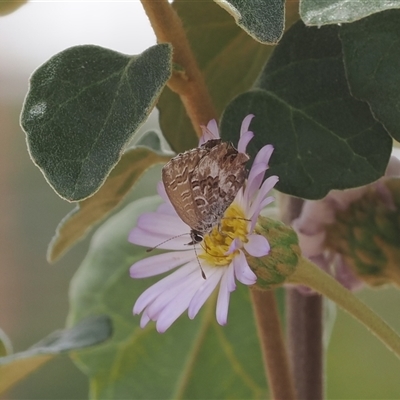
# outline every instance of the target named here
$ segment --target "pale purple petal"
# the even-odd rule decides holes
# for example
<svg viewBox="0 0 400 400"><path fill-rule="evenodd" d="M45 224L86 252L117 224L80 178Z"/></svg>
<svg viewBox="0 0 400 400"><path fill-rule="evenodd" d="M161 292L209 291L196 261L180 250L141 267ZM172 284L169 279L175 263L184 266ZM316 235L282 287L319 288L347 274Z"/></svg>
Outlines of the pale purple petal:
<svg viewBox="0 0 400 400"><path fill-rule="evenodd" d="M162 311L157 317L157 321L156 326L157 331L161 333L165 332L180 315L188 308L193 295L198 289L202 282L198 279L190 282L180 290L180 293L167 304Z"/></svg>
<svg viewBox="0 0 400 400"><path fill-rule="evenodd" d="M138 227L149 232L161 233L165 236L176 236L184 234L189 234L191 228L183 222L178 216L169 215L165 214L160 214L156 212L151 212L142 214L138 219L137 223L137 227Z"/></svg>
<svg viewBox="0 0 400 400"><path fill-rule="evenodd" d="M241 125L240 136L241 138L247 131L248 133L249 127L251 122L254 117L254 115L252 114L248 114L243 120Z"/></svg>
<svg viewBox="0 0 400 400"><path fill-rule="evenodd" d="M273 146L269 144L262 147L257 154L254 161L254 164L260 163L264 163L268 166L270 158L274 150L274 148Z"/></svg>
<svg viewBox="0 0 400 400"><path fill-rule="evenodd" d="M173 285L169 285L167 288L164 284L163 290L158 292L157 296L151 301L146 308L148 314L153 321L159 314L173 299L177 298L184 292L185 288L190 287L193 283L197 281L201 284L203 279L202 279L201 275L196 272L198 271L191 271L191 273L174 281Z"/></svg>
<svg viewBox="0 0 400 400"><path fill-rule="evenodd" d="M165 203L165 202L161 204L160 204L157 209L157 213L163 214L176 216L178 217L176 212L172 205L169 203Z"/></svg>
<svg viewBox="0 0 400 400"><path fill-rule="evenodd" d="M245 191L244 195L248 202L250 201L259 188L262 182L265 172L267 168L267 164L263 163L256 163L258 164L253 164L253 165L249 173L248 179L246 184Z"/></svg>
<svg viewBox="0 0 400 400"><path fill-rule="evenodd" d="M246 186L243 186L238 192L235 198L233 203L237 203L241 208L245 208L246 204L244 197L244 187Z"/></svg>
<svg viewBox="0 0 400 400"><path fill-rule="evenodd" d="M146 307L154 301L160 294L179 283L182 279L186 279L194 270L198 268L198 264L195 262L190 262L159 281L151 286L140 295L135 304L133 310L134 314L138 314L143 311Z"/></svg>
<svg viewBox="0 0 400 400"><path fill-rule="evenodd" d="M226 255L232 254L235 250L240 249L242 246L242 240L241 242L240 238L235 238L231 243L229 248L225 254Z"/></svg>
<svg viewBox="0 0 400 400"><path fill-rule="evenodd" d="M213 268L213 273L208 275L206 280L204 281L202 285L197 291L193 297L190 303L188 310L189 319L193 319L197 314L205 302L214 290L220 281L225 269L223 266L219 268Z"/></svg>
<svg viewBox="0 0 400 400"><path fill-rule="evenodd" d="M238 144L238 152L241 153L246 153L246 149L248 144L253 137L254 137L254 133L250 131L246 131L240 138Z"/></svg>
<svg viewBox="0 0 400 400"><path fill-rule="evenodd" d="M276 176L270 176L265 180L253 201L249 210L250 215L252 216L256 210L260 208L260 205L267 195L272 189L278 181L280 179Z"/></svg>
<svg viewBox="0 0 400 400"><path fill-rule="evenodd" d="M225 270L225 275L227 276L226 280L227 284L227 288L229 292L236 290L235 273L233 262L228 266L228 267L226 271Z"/></svg>
<svg viewBox="0 0 400 400"><path fill-rule="evenodd" d="M183 222L178 216L177 214L173 215L167 214L161 214L157 212L146 212L139 216L137 222L137 226L143 229L147 230L151 232L161 232L165 233L165 229L167 228L169 233L177 234L182 231L185 232L190 230L190 227Z"/></svg>
<svg viewBox="0 0 400 400"><path fill-rule="evenodd" d="M251 221L250 225L249 232L252 232L253 231L258 219L258 217L263 209L269 204L275 200L275 198L271 196L265 198L259 205L257 209L254 212L252 216L250 211L249 214L250 216L251 214Z"/></svg>
<svg viewBox="0 0 400 400"><path fill-rule="evenodd" d="M274 149L272 145L264 145L257 154L253 163L252 169L250 170L248 182L248 190L247 188L248 193L247 195L250 200L253 194L257 191L261 184L264 176L265 171L269 168L268 164L272 153Z"/></svg>
<svg viewBox="0 0 400 400"><path fill-rule="evenodd" d="M157 320L164 311L169 312L168 310L171 306L171 305L185 297L185 293L190 292L192 297L194 293L193 287L198 287L202 284L204 279L201 276L197 271L193 271L192 273L182 278L173 285L166 289L162 292L147 306L146 311L149 316L152 320ZM189 302L186 307L187 308Z"/></svg>
<svg viewBox="0 0 400 400"><path fill-rule="evenodd" d="M256 234L251 234L247 236L249 242L245 243L244 242L244 247L247 252L252 256L257 257L261 257L265 256L269 253L270 249L270 246L267 239L264 236Z"/></svg>
<svg viewBox="0 0 400 400"><path fill-rule="evenodd" d="M168 271L195 259L195 254L193 250L187 250L185 251L178 251L168 252L161 254L145 258L137 262L130 267L130 276L135 279L148 277L164 273Z"/></svg>
<svg viewBox="0 0 400 400"><path fill-rule="evenodd" d="M207 129L212 133L212 138L210 139L219 139L220 137L218 125L215 119L211 119L207 125Z"/></svg>
<svg viewBox="0 0 400 400"><path fill-rule="evenodd" d="M146 311L144 311L141 317L140 323L140 327L143 328L147 325L150 320L149 316L147 315Z"/></svg>
<svg viewBox="0 0 400 400"><path fill-rule="evenodd" d="M251 269L248 264L245 256L243 252L239 250L239 254L233 259L233 264L235 271L235 275L237 280L246 285L251 285L255 283L257 279L256 275L254 273Z"/></svg>
<svg viewBox="0 0 400 400"><path fill-rule="evenodd" d="M218 296L216 310L216 316L217 322L221 325L226 325L227 321L229 302L230 296L230 292L228 286L228 275L224 274L221 280Z"/></svg>
<svg viewBox="0 0 400 400"><path fill-rule="evenodd" d="M260 188L258 196L261 199L265 198L265 197L273 188L279 180L279 177L275 175L269 177L265 180Z"/></svg>
<svg viewBox="0 0 400 400"><path fill-rule="evenodd" d="M171 204L168 196L165 190L164 183L161 181L160 180L157 184L157 192L164 201L165 202L169 204Z"/></svg>
<svg viewBox="0 0 400 400"><path fill-rule="evenodd" d="M208 126L201 126L202 131L203 135L201 137L199 142L199 146L203 145L205 143L209 140L215 139L219 139L220 138L218 125L215 119L212 120L211 119L207 125Z"/></svg>
<svg viewBox="0 0 400 400"><path fill-rule="evenodd" d="M172 250L186 250L190 248L187 244L190 239L188 236L183 236L174 238L169 235L159 234L153 232L149 232L140 228L134 228L130 233L128 238L131 243L142 246L150 248L157 247L161 249ZM167 241L164 243L162 242Z"/></svg>

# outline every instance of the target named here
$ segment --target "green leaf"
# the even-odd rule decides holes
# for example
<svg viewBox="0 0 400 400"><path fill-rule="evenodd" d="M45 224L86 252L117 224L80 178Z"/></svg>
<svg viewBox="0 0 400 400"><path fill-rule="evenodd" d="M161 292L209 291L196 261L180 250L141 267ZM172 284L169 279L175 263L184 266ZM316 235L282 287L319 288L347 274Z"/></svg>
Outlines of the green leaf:
<svg viewBox="0 0 400 400"><path fill-rule="evenodd" d="M83 349L101 343L110 337L112 332L111 321L106 315L99 316L89 316L85 320L81 321L71 328L54 332L26 351L0 358L0 393L4 392L16 383L59 354L74 350Z"/></svg>
<svg viewBox="0 0 400 400"><path fill-rule="evenodd" d="M171 47L167 44L160 44L150 48L138 56L128 56L101 47L89 45L73 47L57 54L35 71L31 78L30 87L21 116L21 122L26 134L30 154L34 162L42 171L49 183L60 196L70 201L77 201L85 199L97 191L120 158L125 146L137 129L145 120L154 106L156 100L171 74Z"/></svg>
<svg viewBox="0 0 400 400"><path fill-rule="evenodd" d="M392 145L390 137L380 123L374 119L367 104L353 98L349 92L342 59L341 44L338 38L338 27L308 28L300 21L286 33L263 71L256 85L260 89L247 92L237 97L225 110L221 124L222 137L237 143L242 119L250 113L255 115L250 127L255 133L255 138L250 142L249 151L253 157L264 144L271 143L276 147L271 159L270 174L276 174L281 178L276 188L285 193L303 198L314 199L322 198L332 189L344 189L364 185L377 179L383 175L389 159Z"/></svg>
<svg viewBox="0 0 400 400"><path fill-rule="evenodd" d="M238 284L238 290L232 293L228 325L220 328L215 319L215 305L212 298L208 301L199 315L192 321L185 315L181 316L165 334L158 334L151 324L144 329L139 328L139 316L132 316L132 307L139 295L154 282L159 281L159 277L134 280L129 277L128 269L135 262L149 255L144 248L127 243L128 232L134 227L137 217L144 212L155 209L161 199L157 196L135 201L105 222L95 234L88 254L73 279L71 289L71 307L70 320L74 321L87 314L107 312L113 319L115 332L112 340L106 346L79 354L74 358L82 369L91 379L91 398L137 399L198 398L206 399L227 398L266 398L266 385L247 287Z"/></svg>
<svg viewBox="0 0 400 400"><path fill-rule="evenodd" d="M340 30L340 37L342 41L346 72L352 94L359 99L367 101L376 117L396 140L400 140L400 60L400 52L396 50L400 47L400 10L390 10L364 19L356 23L344 25Z"/></svg>
<svg viewBox="0 0 400 400"><path fill-rule="evenodd" d="M213 100L217 113L220 114L226 106L235 96L251 87L272 50L273 46L265 46L255 41L235 24L234 20L211 0L190 2L183 0L176 0L172 5L183 22L190 44L200 68L204 75L208 89ZM198 139L179 97L166 87L160 98L157 107L160 111L160 125L165 138L175 152L181 152L198 145Z"/></svg>
<svg viewBox="0 0 400 400"><path fill-rule="evenodd" d="M328 0L302 0L300 3L300 14L302 19L306 25L315 25L320 26L328 24L335 24L353 22L366 17L372 14L380 12L389 9L400 8L400 0Z"/></svg>
<svg viewBox="0 0 400 400"><path fill-rule="evenodd" d="M219 5L232 15L238 25L252 37L256 40L264 44L276 44L280 39L283 33L285 21L284 20L284 0L255 0L251 1L241 0L213 0Z"/></svg>
<svg viewBox="0 0 400 400"><path fill-rule="evenodd" d="M54 237L49 245L47 257L50 262L54 262L59 258L73 245L79 240L83 239L90 230L91 227L103 219L114 209L118 206L146 170L157 163L165 163L169 161L170 157L154 152L147 148L141 146L129 149L124 153L120 161L110 174L102 187L91 197L80 202L77 207L65 216L58 226Z"/></svg>

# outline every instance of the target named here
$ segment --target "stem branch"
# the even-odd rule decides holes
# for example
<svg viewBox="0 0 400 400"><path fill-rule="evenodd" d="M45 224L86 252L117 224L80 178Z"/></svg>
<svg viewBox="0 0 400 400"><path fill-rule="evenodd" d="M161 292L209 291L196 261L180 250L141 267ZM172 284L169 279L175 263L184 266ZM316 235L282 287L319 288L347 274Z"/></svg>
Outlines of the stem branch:
<svg viewBox="0 0 400 400"><path fill-rule="evenodd" d="M282 399L288 400L295 399L295 391L292 378L290 372L289 363L284 342L282 330L278 314L276 300L273 291L267 291L251 290L252 302L259 336L262 350L263 358L272 398L281 400Z"/></svg>
<svg viewBox="0 0 400 400"><path fill-rule="evenodd" d="M295 288L286 288L287 329L288 348L291 358L291 364L298 398L318 400L324 398L324 381L323 377L324 365L322 335L323 331L322 327L322 311L323 309L322 298L319 294L309 295L304 295Z"/></svg>
<svg viewBox="0 0 400 400"><path fill-rule="evenodd" d="M179 95L186 109L188 115L198 136L202 135L200 125L206 125L210 119L217 118L217 114L207 88L202 74L198 66L187 39L186 34L181 21L177 14L167 0L141 0L144 9L149 19L157 38L158 42L167 42L172 44L174 50L173 57L173 61L176 67L168 83L169 88Z"/></svg>
<svg viewBox="0 0 400 400"><path fill-rule="evenodd" d="M305 295L296 288L286 288L286 319L288 350L297 396L300 399L307 399L320 400L324 398L324 356L322 336L323 332L322 313L323 309L322 298L319 294L311 295ZM284 223L288 225L300 215L304 202L302 199L280 194L281 216Z"/></svg>

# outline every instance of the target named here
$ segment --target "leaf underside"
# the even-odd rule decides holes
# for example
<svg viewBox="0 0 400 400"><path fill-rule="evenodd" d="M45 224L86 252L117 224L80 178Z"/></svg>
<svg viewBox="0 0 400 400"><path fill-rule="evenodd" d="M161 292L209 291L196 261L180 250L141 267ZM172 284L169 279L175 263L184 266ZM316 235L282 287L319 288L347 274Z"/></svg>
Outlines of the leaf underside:
<svg viewBox="0 0 400 400"><path fill-rule="evenodd" d="M400 8L400 0L349 0L331 0L327 1L323 0L302 0L300 3L300 14L302 19L306 25L313 25L320 26L328 24L333 24L350 23L359 20L375 13L394 8Z"/></svg>
<svg viewBox="0 0 400 400"><path fill-rule="evenodd" d="M6 391L16 383L59 354L86 348L103 342L111 336L112 332L112 327L110 317L103 315L92 315L79 322L73 327L63 330L54 332L26 351L0 358L0 393Z"/></svg>
<svg viewBox="0 0 400 400"><path fill-rule="evenodd" d="M140 146L135 148L129 149L124 153L120 161L107 178L103 186L91 197L78 203L77 207L64 217L57 227L56 233L49 245L47 257L50 262L54 262L59 258L73 245L79 240L83 239L90 230L92 226L102 220L114 209L118 206L146 170L157 163L166 163L170 157L155 152L144 146Z"/></svg>

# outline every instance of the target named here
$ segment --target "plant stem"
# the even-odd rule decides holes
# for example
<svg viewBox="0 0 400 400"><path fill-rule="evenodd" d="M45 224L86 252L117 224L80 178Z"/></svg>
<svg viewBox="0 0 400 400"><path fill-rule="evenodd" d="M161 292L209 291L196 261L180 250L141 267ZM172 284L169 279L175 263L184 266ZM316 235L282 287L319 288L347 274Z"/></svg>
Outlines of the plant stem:
<svg viewBox="0 0 400 400"><path fill-rule="evenodd" d="M322 312L322 299L320 295L304 295L295 288L286 288L286 317L287 329L288 349L297 395L299 399L306 399L321 400L324 396L324 357L322 335L323 335ZM301 199L285 195L281 195L280 199L282 219L284 223L290 225L292 221L300 215L304 201Z"/></svg>
<svg viewBox="0 0 400 400"><path fill-rule="evenodd" d="M269 291L251 290L252 302L259 336L262 350L264 364L272 398L275 399L283 399L288 400L295 399L295 391L291 374L290 373L289 363L284 342L282 329L279 318L275 296L273 291Z"/></svg>
<svg viewBox="0 0 400 400"><path fill-rule="evenodd" d="M323 375L323 352L322 335L323 331L322 320L322 297L319 295L304 295L295 288L288 288L286 292L287 325L288 343L288 347L291 358L292 368L298 399L311 399L315 400L324 398Z"/></svg>
<svg viewBox="0 0 400 400"><path fill-rule="evenodd" d="M173 57L173 61L177 68L175 68L173 74L168 83L169 88L179 95L186 109L187 113L198 136L202 135L200 125L206 125L210 119L217 118L217 114L207 88L202 74L198 66L187 39L186 34L181 21L177 14L167 0L141 0L144 9L150 21L159 43L167 42L172 44L174 50Z"/></svg>
<svg viewBox="0 0 400 400"><path fill-rule="evenodd" d="M367 306L361 301L351 292L345 288L334 279L316 266L307 259L302 257L295 272L288 278L288 282L293 283L306 285L310 287L329 298L362 323L390 349L400 358L400 336L391 328L376 314Z"/></svg>

